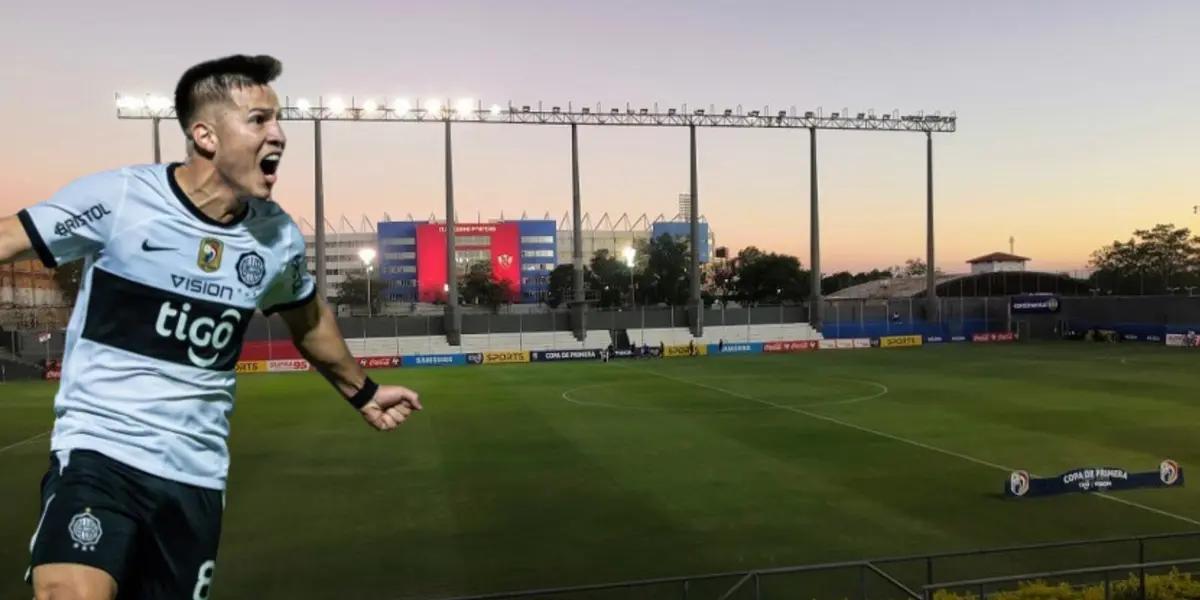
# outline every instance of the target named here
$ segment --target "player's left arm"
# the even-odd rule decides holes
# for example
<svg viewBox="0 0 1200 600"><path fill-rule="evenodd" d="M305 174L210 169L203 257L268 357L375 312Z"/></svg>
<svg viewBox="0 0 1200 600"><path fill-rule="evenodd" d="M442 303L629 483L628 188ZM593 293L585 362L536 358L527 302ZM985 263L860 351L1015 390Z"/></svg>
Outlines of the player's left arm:
<svg viewBox="0 0 1200 600"><path fill-rule="evenodd" d="M395 429L414 412L422 409L418 394L412 390L401 386L378 386L372 382L349 351L337 325L335 316L324 299L314 298L298 306L278 311L288 325L295 345L303 356L354 406L371 426L382 431Z"/></svg>

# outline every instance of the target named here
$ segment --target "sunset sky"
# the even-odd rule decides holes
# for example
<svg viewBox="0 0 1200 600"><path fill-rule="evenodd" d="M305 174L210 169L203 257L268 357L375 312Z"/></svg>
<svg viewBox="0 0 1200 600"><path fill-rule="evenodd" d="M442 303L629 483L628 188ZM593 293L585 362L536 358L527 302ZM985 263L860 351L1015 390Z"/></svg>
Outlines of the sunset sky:
<svg viewBox="0 0 1200 600"><path fill-rule="evenodd" d="M7 118L0 158L0 212L10 213L44 198L78 175L152 160L150 123L115 119L114 93L169 93L182 71L195 62L231 53L270 53L285 63L276 90L292 98L473 98L492 103L625 106L704 106L839 111L957 111L959 132L934 137L938 262L947 271L963 270L966 258L1007 248L1010 234L1037 270L1080 269L1093 249L1160 221L1195 227L1200 151L1200 2L1020 1L996 2L716 2L712 1L502 2L149 2L76 0L70 3L0 2L0 106ZM882 267L924 254L924 136L898 133L821 132L818 148L825 271ZM808 258L808 140L806 131L703 130L699 132L700 202L721 246L755 246ZM431 124L326 124L324 138L327 214L351 219L442 215L441 129ZM571 206L568 129L479 125L456 129L456 196L461 220L550 213L558 220ZM677 195L688 188L687 129L583 128L580 133L583 204L593 216L675 214ZM312 219L312 125L291 123L276 199L297 218ZM174 123L163 123L165 160L182 159L182 137Z"/></svg>

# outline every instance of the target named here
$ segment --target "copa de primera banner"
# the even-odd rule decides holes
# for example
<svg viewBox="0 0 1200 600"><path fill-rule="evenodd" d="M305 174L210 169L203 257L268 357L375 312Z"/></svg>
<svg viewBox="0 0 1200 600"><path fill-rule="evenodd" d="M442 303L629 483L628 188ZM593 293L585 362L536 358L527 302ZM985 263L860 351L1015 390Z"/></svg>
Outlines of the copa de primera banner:
<svg viewBox="0 0 1200 600"><path fill-rule="evenodd" d="M1167 459L1160 463L1158 470L1132 473L1120 468L1110 467L1087 467L1070 470L1055 477L1033 477L1025 470L1012 471L1005 483L1005 496L1018 498L1056 495L1070 493L1105 492L1147 488L1182 487L1184 483L1184 475L1182 467L1175 460Z"/></svg>

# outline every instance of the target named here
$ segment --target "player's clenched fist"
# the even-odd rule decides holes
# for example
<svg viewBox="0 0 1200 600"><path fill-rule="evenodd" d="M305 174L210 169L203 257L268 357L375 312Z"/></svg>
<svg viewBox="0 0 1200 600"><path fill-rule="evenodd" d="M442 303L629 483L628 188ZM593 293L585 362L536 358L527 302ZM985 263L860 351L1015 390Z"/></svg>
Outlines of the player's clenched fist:
<svg viewBox="0 0 1200 600"><path fill-rule="evenodd" d="M380 386L372 399L359 410L365 421L377 430L386 431L394 429L406 420L414 412L422 409L418 394L412 390L401 386Z"/></svg>

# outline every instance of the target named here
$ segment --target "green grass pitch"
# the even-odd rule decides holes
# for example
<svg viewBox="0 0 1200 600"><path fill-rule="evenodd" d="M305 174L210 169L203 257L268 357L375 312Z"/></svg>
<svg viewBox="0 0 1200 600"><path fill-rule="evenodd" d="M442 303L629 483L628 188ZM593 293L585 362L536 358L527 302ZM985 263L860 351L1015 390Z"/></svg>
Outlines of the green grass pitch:
<svg viewBox="0 0 1200 600"><path fill-rule="evenodd" d="M1084 495L1014 501L1001 497L1005 466L1051 475L1079 466L1111 465L1139 471L1156 469L1161 458L1174 458L1188 470L1200 465L1197 356L1179 348L1079 345L972 345L601 363L543 364L378 371L372 377L420 390L426 410L396 433L373 433L314 373L242 376L233 421L231 479L214 587L215 598L416 598L699 573L1047 541L1200 529L1200 486L1119 493L1122 502ZM0 388L0 598L28 597L21 579L39 509L37 487L48 460L46 432L52 423L52 384L8 383ZM1021 565L1032 570L1054 562L1044 557Z"/></svg>

